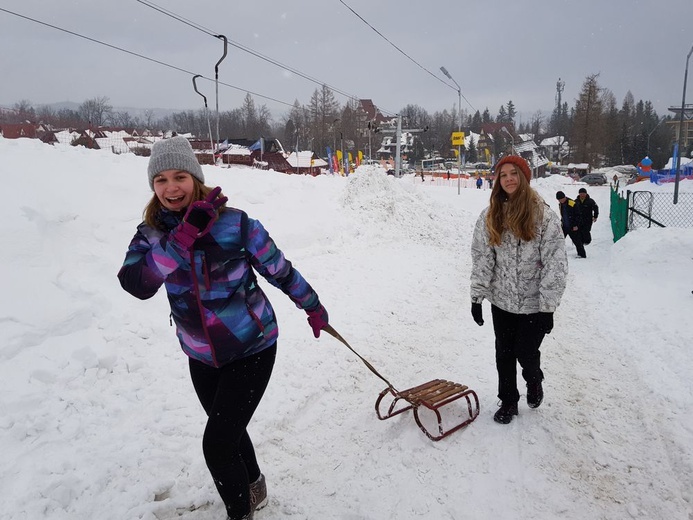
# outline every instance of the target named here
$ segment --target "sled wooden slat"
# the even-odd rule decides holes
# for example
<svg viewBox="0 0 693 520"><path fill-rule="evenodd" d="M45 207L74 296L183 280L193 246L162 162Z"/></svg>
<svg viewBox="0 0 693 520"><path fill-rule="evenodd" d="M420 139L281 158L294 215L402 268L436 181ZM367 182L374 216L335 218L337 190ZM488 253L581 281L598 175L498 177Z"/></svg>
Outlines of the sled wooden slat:
<svg viewBox="0 0 693 520"><path fill-rule="evenodd" d="M377 416L383 421L413 408L415 420L420 429L433 441L437 441L470 424L479 415L479 401L475 392L464 385L445 380L437 379L400 392L389 386L380 393L375 405ZM466 399L466 409L468 416L459 423L446 430L442 424L442 419L439 409L462 398ZM421 421L419 415L419 410L421 406L433 411L437 419L438 425L438 433L434 434L428 431ZM389 393L393 399L386 413L381 412L381 403Z"/></svg>

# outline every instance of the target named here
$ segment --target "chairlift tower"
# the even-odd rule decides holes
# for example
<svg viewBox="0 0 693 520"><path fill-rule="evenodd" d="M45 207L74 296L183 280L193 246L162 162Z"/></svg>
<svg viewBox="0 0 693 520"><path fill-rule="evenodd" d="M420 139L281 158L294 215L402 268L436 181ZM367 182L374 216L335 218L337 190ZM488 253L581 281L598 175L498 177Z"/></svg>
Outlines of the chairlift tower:
<svg viewBox="0 0 693 520"><path fill-rule="evenodd" d="M394 128L381 128L374 125L374 133L381 133L395 136L395 141L396 148L395 157L395 172L397 177L401 177L401 140L403 132L406 132L414 134L428 131L429 127L427 126L421 129L417 128L412 129L402 128L402 116L398 114L396 117L396 124Z"/></svg>

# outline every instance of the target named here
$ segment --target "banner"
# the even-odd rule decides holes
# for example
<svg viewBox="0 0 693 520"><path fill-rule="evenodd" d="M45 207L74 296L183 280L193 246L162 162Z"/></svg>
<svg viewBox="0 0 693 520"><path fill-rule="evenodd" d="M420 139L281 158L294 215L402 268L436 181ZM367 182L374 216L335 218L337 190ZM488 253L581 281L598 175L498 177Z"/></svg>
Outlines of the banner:
<svg viewBox="0 0 693 520"><path fill-rule="evenodd" d="M334 174L333 161L333 154L331 149L328 145L326 148L327 154L329 170L330 174Z"/></svg>
<svg viewBox="0 0 693 520"><path fill-rule="evenodd" d="M341 150L337 150L336 152L337 160L337 165L336 169L341 173L343 174L344 170L343 169L343 155Z"/></svg>

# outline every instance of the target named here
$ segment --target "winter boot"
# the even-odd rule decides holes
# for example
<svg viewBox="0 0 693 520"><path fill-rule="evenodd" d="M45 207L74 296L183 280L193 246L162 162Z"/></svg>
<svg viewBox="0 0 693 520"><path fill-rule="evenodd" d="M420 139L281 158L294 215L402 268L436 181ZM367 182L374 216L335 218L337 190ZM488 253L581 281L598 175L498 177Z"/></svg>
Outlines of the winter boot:
<svg viewBox="0 0 693 520"><path fill-rule="evenodd" d="M263 474L261 474L259 478L254 482L250 484L250 500L251 512L258 510L266 506L268 502L266 482Z"/></svg>
<svg viewBox="0 0 693 520"><path fill-rule="evenodd" d="M494 416L494 421L503 424L509 424L513 420L513 416L518 414L518 407L517 403L509 403L502 402L499 409Z"/></svg>
<svg viewBox="0 0 693 520"><path fill-rule="evenodd" d="M254 516L254 511L251 509L250 513L240 518L240 520L253 520ZM234 520L229 516L227 516L227 520Z"/></svg>
<svg viewBox="0 0 693 520"><path fill-rule="evenodd" d="M543 389L541 380L536 382L527 384L527 403L530 408L537 408L541 405L544 396Z"/></svg>

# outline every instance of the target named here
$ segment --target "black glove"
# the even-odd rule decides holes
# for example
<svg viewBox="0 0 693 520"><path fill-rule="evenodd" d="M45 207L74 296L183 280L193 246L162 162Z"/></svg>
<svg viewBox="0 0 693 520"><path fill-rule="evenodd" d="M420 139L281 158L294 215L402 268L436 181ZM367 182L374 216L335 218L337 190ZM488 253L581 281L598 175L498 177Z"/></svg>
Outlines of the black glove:
<svg viewBox="0 0 693 520"><path fill-rule="evenodd" d="M484 324L482 308L482 303L472 303L471 308L471 313L475 322L480 326Z"/></svg>
<svg viewBox="0 0 693 520"><path fill-rule="evenodd" d="M553 312L538 312L537 323L538 327L543 333L548 334L552 331L554 323L553 318Z"/></svg>

